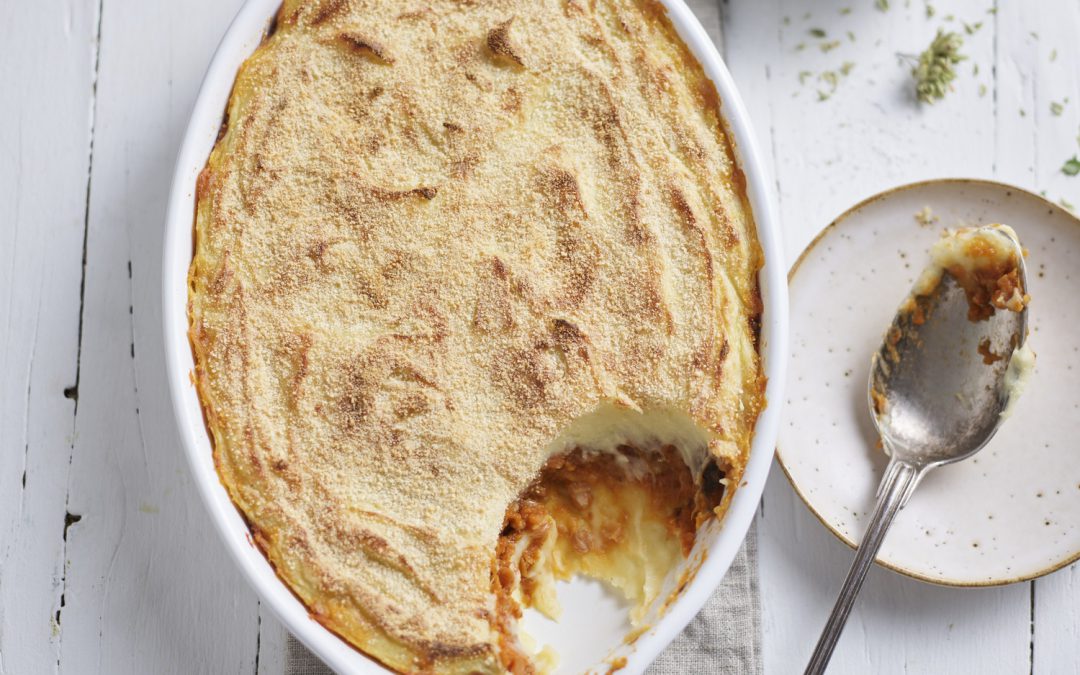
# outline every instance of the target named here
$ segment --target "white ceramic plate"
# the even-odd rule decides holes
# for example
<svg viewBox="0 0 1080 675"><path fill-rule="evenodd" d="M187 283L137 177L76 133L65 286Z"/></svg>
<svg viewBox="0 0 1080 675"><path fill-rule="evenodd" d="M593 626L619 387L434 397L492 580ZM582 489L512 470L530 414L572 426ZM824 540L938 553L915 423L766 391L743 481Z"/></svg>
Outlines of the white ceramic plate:
<svg viewBox="0 0 1080 675"><path fill-rule="evenodd" d="M695 577L669 611L631 645L622 644L628 629L623 606L598 584L581 579L562 586L558 592L565 611L561 625L529 617L525 623L533 635L556 648L562 657L561 672L582 672L594 666L606 670L603 660L621 655L627 658L626 672L640 673L690 621L722 579L744 538L759 501L773 453L778 425L787 353L787 290L782 251L766 175L744 108L712 42L682 0L666 0L673 23L717 87L746 181L766 261L760 280L764 306L762 345L770 405L759 418L747 470L723 522L709 526L701 535L689 563L701 565ZM211 447L190 375L194 366L187 336L187 271L191 260L195 181L215 141L238 66L256 49L281 0L248 0L229 28L213 59L201 89L179 155L170 197L163 266L163 311L168 373L178 427L200 492L225 543L254 589L294 635L336 671L346 673L381 673L385 670L315 622L250 542L247 527L227 495L214 469Z"/></svg>
<svg viewBox="0 0 1080 675"><path fill-rule="evenodd" d="M955 180L913 184L871 198L842 215L809 246L790 273L792 358L785 419L779 436L778 457L795 490L824 524L850 546L862 536L886 460L869 417L866 394L870 360L897 308L929 257L927 251L945 227L992 222L1011 224L1030 253L1027 263L1031 297L1029 346L1038 354L1035 372L1015 411L988 446L972 459L930 473L894 522L876 561L898 572L930 582L962 586L998 585L1034 578L1080 558L1080 341L1080 222L1067 211L1039 197L1010 186L985 181ZM929 226L920 225L914 215L928 205L938 221Z"/></svg>

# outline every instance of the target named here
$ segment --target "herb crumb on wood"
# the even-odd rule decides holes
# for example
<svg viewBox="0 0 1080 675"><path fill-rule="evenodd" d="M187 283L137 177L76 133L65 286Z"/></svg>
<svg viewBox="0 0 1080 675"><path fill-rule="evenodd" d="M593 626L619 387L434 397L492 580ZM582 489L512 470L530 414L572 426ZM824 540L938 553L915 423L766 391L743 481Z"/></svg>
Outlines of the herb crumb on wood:
<svg viewBox="0 0 1080 675"><path fill-rule="evenodd" d="M963 45L963 39L959 34L939 29L931 44L920 54L912 70L915 81L915 88L917 100L923 103L930 104L942 99L952 88L952 84L956 77L955 66L967 58L959 52Z"/></svg>
<svg viewBox="0 0 1080 675"><path fill-rule="evenodd" d="M1077 176L1080 172L1080 159L1075 155L1066 161L1062 167L1061 172L1067 176Z"/></svg>

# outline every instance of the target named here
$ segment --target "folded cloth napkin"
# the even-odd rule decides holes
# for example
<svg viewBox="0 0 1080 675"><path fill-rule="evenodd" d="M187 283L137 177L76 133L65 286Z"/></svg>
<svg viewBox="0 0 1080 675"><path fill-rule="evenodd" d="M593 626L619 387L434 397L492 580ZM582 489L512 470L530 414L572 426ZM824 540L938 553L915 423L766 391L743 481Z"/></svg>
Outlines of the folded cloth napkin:
<svg viewBox="0 0 1080 675"><path fill-rule="evenodd" d="M648 675L688 675L700 673L727 673L754 675L762 673L761 642L761 613L758 580L756 527L751 527L744 545L735 558L721 585L696 617L647 670ZM286 654L286 675L332 675L332 671L290 634ZM714 42L720 47L720 0L686 0Z"/></svg>
<svg viewBox="0 0 1080 675"><path fill-rule="evenodd" d="M756 527L752 526L743 547L736 556L722 583L697 616L647 670L648 675L690 675L700 673L725 673L756 675L762 673L760 598L758 584ZM286 654L286 675L332 675L332 671L290 634Z"/></svg>

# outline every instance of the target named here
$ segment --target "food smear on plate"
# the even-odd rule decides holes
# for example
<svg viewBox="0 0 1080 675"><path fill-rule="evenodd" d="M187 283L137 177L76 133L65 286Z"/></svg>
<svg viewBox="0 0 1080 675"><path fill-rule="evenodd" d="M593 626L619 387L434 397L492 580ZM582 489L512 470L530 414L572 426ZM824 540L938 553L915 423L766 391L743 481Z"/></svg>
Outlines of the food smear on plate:
<svg viewBox="0 0 1080 675"><path fill-rule="evenodd" d="M1035 352L1031 348L1029 344L1025 342L1023 346L1013 351L1006 370L1004 387L1008 397L1008 403L1000 415L1004 418L1010 417L1014 410L1016 403L1027 386L1034 371L1036 358Z"/></svg>

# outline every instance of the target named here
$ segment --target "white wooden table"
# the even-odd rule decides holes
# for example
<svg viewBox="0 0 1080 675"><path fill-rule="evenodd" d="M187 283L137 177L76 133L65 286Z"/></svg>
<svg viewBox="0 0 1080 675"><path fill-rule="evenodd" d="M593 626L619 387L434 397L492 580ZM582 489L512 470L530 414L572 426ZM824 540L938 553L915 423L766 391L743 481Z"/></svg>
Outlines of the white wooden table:
<svg viewBox="0 0 1080 675"><path fill-rule="evenodd" d="M239 0L0 0L0 435L0 675L47 673L282 673L285 634L244 583L217 539L187 474L164 385L159 276L164 206L175 152L204 69ZM723 23L723 47L774 169L789 261L835 215L864 196L905 181L944 176L994 177L1080 204L1080 178L1065 177L1059 167L1080 148L1080 3L1076 0L937 0L930 20L923 0L891 0L892 8L881 12L872 0L722 0L703 1L702 20ZM874 569L834 659L836 673L1080 673L1080 570L1075 566L1036 582L983 591L935 588ZM800 672L851 556L805 509L776 470L764 498L759 522L767 673ZM898 52L919 52L940 25L964 32L962 22L981 25L966 41L956 92L933 107L915 105ZM817 75L853 63L834 89ZM1058 116L1050 105L1068 99Z"/></svg>

